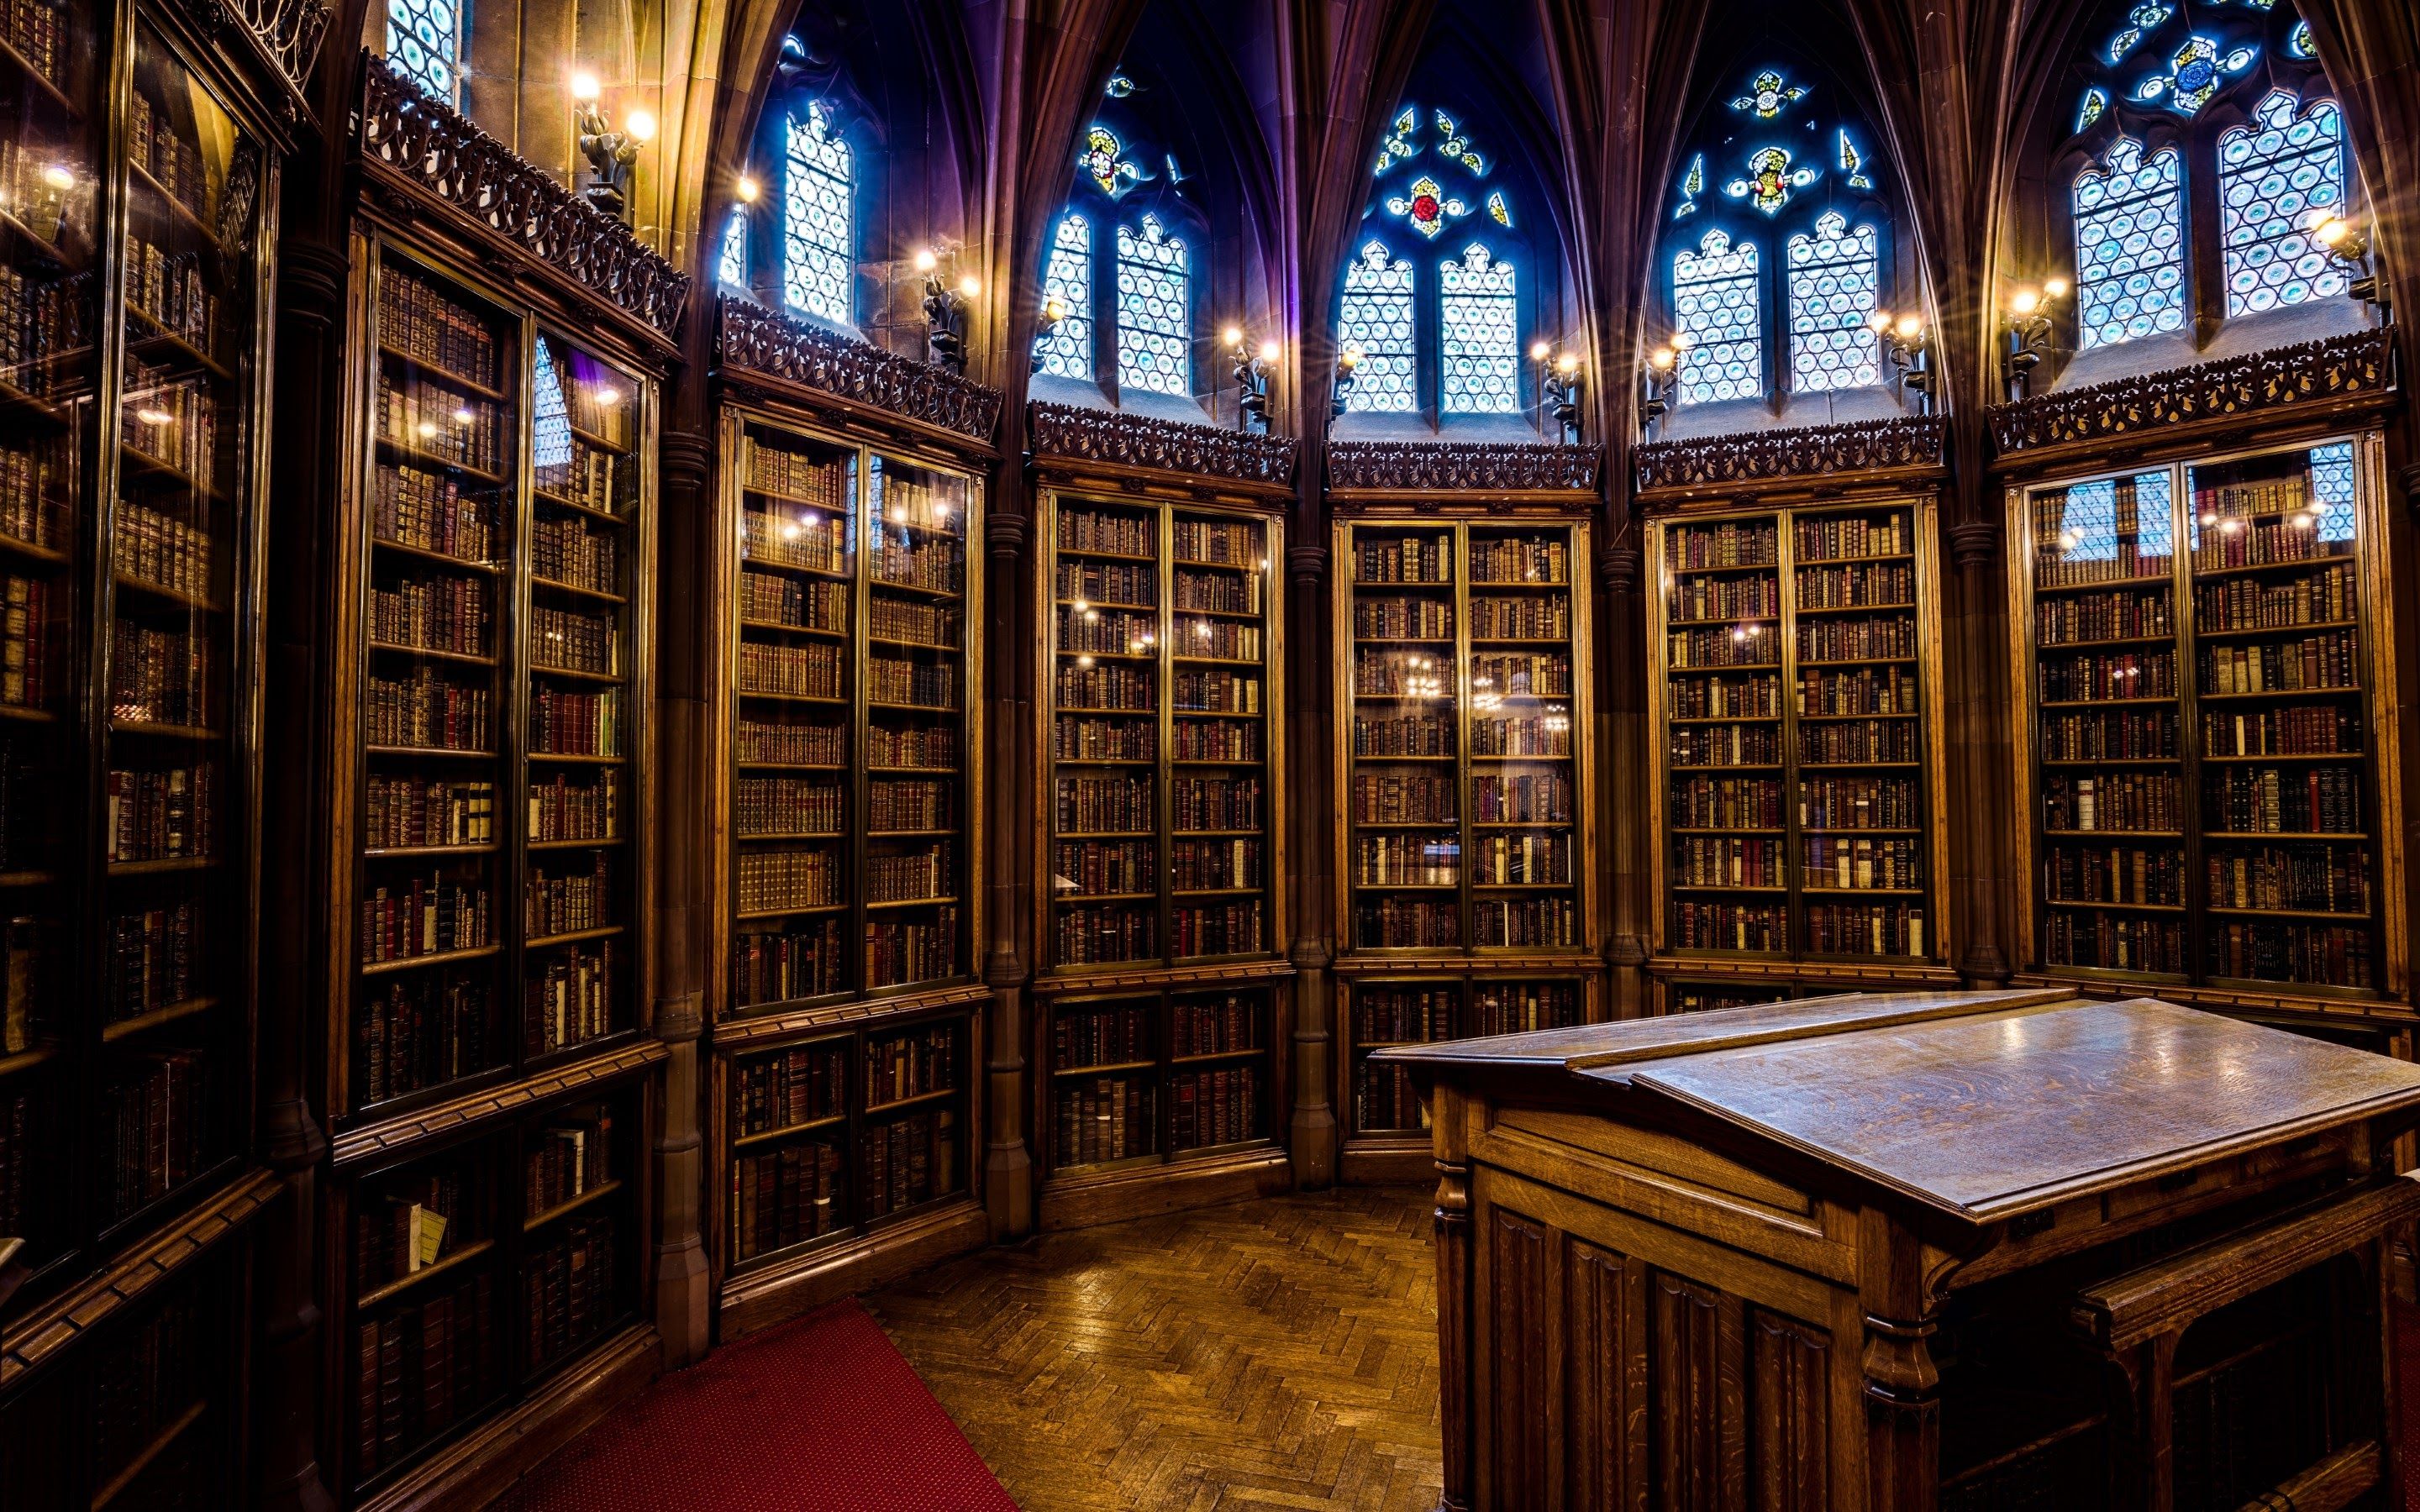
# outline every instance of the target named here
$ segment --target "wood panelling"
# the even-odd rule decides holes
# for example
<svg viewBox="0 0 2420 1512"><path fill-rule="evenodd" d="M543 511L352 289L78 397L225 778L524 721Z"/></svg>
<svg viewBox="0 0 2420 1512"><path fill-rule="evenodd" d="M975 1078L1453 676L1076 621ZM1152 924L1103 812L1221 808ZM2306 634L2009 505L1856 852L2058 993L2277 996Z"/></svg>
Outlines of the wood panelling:
<svg viewBox="0 0 2420 1512"><path fill-rule="evenodd" d="M1488 1469L1497 1505L1544 1506L1552 1468L1548 1453L1550 1427L1548 1381L1550 1309L1546 1281L1551 1247L1557 1239L1537 1222L1498 1208L1490 1213L1488 1234L1493 1388L1488 1396L1492 1418Z"/></svg>
<svg viewBox="0 0 2420 1512"><path fill-rule="evenodd" d="M1761 1512L1826 1512L1832 1504L1829 1489L1830 1425L1828 1399L1833 1355L1828 1335L1776 1316L1760 1311L1752 1318L1750 1351L1755 1505Z"/></svg>
<svg viewBox="0 0 2420 1512"><path fill-rule="evenodd" d="M1647 1270L1641 1261L1573 1239L1564 1245L1565 1333L1560 1346L1564 1351L1565 1506L1575 1512L1642 1512L1648 1504L1647 1365L1643 1343L1646 1335Z"/></svg>
<svg viewBox="0 0 2420 1512"><path fill-rule="evenodd" d="M1737 1297L1671 1273L1654 1276L1652 1300L1653 1327L1651 1425L1654 1439L1655 1505L1676 1512L1745 1512L1746 1471L1744 1308Z"/></svg>

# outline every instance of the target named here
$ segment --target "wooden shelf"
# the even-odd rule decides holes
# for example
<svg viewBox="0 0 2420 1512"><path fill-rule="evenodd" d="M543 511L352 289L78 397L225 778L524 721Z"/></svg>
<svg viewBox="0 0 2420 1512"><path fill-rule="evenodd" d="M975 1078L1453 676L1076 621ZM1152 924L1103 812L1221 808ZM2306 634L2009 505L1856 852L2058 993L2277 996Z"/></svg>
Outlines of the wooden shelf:
<svg viewBox="0 0 2420 1512"><path fill-rule="evenodd" d="M103 1025L101 1037L105 1043L114 1043L206 1014L218 1006L220 1000L212 996L201 996L188 999L130 1018Z"/></svg>
<svg viewBox="0 0 2420 1512"><path fill-rule="evenodd" d="M364 976L389 974L395 972L465 963L498 956L503 949L499 944L466 949L427 953L390 960L363 963L359 969Z"/></svg>
<svg viewBox="0 0 2420 1512"><path fill-rule="evenodd" d="M459 1270L472 1260L492 1252L492 1240L481 1240L466 1245L430 1263L359 1294L354 1301L355 1312L365 1312L418 1288L432 1278Z"/></svg>
<svg viewBox="0 0 2420 1512"><path fill-rule="evenodd" d="M610 1179L565 1201L523 1220L523 1233L533 1232L559 1219L597 1204L624 1188L619 1179Z"/></svg>

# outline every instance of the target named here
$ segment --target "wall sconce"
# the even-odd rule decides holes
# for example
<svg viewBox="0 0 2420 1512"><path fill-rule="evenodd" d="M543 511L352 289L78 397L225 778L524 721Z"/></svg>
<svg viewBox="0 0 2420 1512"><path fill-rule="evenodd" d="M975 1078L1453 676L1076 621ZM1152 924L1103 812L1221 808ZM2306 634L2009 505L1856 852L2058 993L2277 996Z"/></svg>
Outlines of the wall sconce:
<svg viewBox="0 0 2420 1512"><path fill-rule="evenodd" d="M2335 214L2323 214L2312 224L2311 237L2334 265L2349 276L2349 294L2375 307L2383 316L2390 309L2390 298L2377 268L2368 239L2354 223Z"/></svg>
<svg viewBox="0 0 2420 1512"><path fill-rule="evenodd" d="M1357 368L1366 356L1358 346L1347 346L1340 350L1337 358L1331 407L1330 423L1343 415L1347 408L1347 396L1356 379Z"/></svg>
<svg viewBox="0 0 2420 1512"><path fill-rule="evenodd" d="M2022 285L2009 293L2004 310L2003 326L2008 345L2002 362L2004 380L2009 400L2023 399L2029 391L2031 373L2051 351L2055 329L2051 309L2072 290L2066 278L2052 278L2040 285Z"/></svg>
<svg viewBox="0 0 2420 1512"><path fill-rule="evenodd" d="M1899 387L1918 396L1914 407L1919 414L1931 414L1935 380L1929 365L1930 335L1919 314L1908 313L1897 315L1879 309L1869 318L1868 326L1881 343L1894 369Z"/></svg>
<svg viewBox="0 0 2420 1512"><path fill-rule="evenodd" d="M1269 432L1269 376L1282 355L1280 343L1273 339L1263 340L1256 352L1247 347L1244 330L1232 324L1222 331L1222 338L1231 350L1233 363L1233 375L1239 388L1239 424L1263 434Z"/></svg>
<svg viewBox="0 0 2420 1512"><path fill-rule="evenodd" d="M1650 435L1658 421L1671 409L1681 376L1681 357L1692 344L1692 338L1683 332L1650 353L1641 371L1638 405L1638 423L1642 435Z"/></svg>
<svg viewBox="0 0 2420 1512"><path fill-rule="evenodd" d="M633 165L642 147L653 139L659 128L655 116L642 108L628 112L622 130L614 131L601 109L599 81L591 72L575 73L569 85L574 102L578 149L589 164L592 180L583 193L590 203L612 217L628 220L628 193Z"/></svg>
<svg viewBox="0 0 2420 1512"><path fill-rule="evenodd" d="M927 324L928 362L962 376L966 366L966 332L967 305L982 295L982 281L971 272L961 272L954 281L941 271L944 261L954 267L961 250L954 244L922 248L914 255L913 267L923 278L924 291L922 302Z"/></svg>
<svg viewBox="0 0 2420 1512"><path fill-rule="evenodd" d="M1045 299L1038 314L1035 335L1031 359L1031 373L1038 376L1046 363L1045 342L1056 326L1070 314L1063 300L1053 294Z"/></svg>
<svg viewBox="0 0 2420 1512"><path fill-rule="evenodd" d="M1581 384L1579 356L1556 345L1541 340L1530 346L1529 356L1538 366L1542 405L1559 427L1559 439L1566 444L1575 444L1579 439L1578 393Z"/></svg>

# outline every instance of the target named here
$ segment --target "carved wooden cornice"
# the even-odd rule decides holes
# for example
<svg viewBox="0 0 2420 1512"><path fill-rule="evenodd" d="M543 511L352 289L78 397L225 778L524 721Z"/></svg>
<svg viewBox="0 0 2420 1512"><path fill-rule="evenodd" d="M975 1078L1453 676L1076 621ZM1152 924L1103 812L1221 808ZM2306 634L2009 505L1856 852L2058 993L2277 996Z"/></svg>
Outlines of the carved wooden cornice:
<svg viewBox="0 0 2420 1512"><path fill-rule="evenodd" d="M35 1371L239 1229L281 1192L281 1182L269 1171L254 1169L111 1265L10 1325L0 1338L0 1394L11 1391Z"/></svg>
<svg viewBox="0 0 2420 1512"><path fill-rule="evenodd" d="M1575 501L1595 496L1602 468L1602 449L1592 446L1527 443L1339 441L1327 446L1327 488L1333 496L1398 496L1449 493L1485 496L1472 502L1529 498Z"/></svg>
<svg viewBox="0 0 2420 1512"><path fill-rule="evenodd" d="M718 363L727 377L755 376L836 398L910 423L914 426L990 447L1002 401L1000 392L935 364L908 360L875 346L790 319L743 297L725 293L719 298Z"/></svg>
<svg viewBox="0 0 2420 1512"><path fill-rule="evenodd" d="M610 1053L584 1059L532 1078L464 1095L420 1111L341 1133L332 1143L334 1161L340 1166L373 1156L388 1154L430 1138L449 1135L662 1061L671 1056L667 1045L649 1038Z"/></svg>
<svg viewBox="0 0 2420 1512"><path fill-rule="evenodd" d="M521 275L560 282L632 316L669 351L690 286L690 277L637 238L630 228L575 195L551 176L515 154L449 106L425 94L380 57L364 53L364 87L355 126L360 161L370 173L370 188L383 187L402 194L385 196L388 207L408 217L416 207L440 207L472 228L485 254Z"/></svg>
<svg viewBox="0 0 2420 1512"><path fill-rule="evenodd" d="M2137 451L2150 439L2207 441L2211 434L2310 417L2319 422L2383 405L2391 393L2393 371L2388 331L2375 328L2232 359L2139 376L2075 390L2044 393L1992 409L1987 414L1996 450L2003 458L2031 463L2099 452Z"/></svg>
<svg viewBox="0 0 2420 1512"><path fill-rule="evenodd" d="M882 1023L938 1011L970 1008L990 1002L994 989L982 983L970 983L938 990L754 1016L725 1019L710 1027L709 1036L718 1047L752 1045L803 1032Z"/></svg>
<svg viewBox="0 0 2420 1512"><path fill-rule="evenodd" d="M256 53L271 77L285 86L270 96L270 103L281 120L289 127L308 117L307 84L331 21L324 0L192 0L190 13L204 28Z"/></svg>
<svg viewBox="0 0 2420 1512"><path fill-rule="evenodd" d="M1818 481L1899 481L1940 471L1943 464L1946 425L1939 417L1898 417L1823 426L1791 427L1649 443L1636 449L1637 486L1640 496L1668 501L1699 497L1729 497Z"/></svg>
<svg viewBox="0 0 2420 1512"><path fill-rule="evenodd" d="M1036 401L1028 406L1029 446L1045 473L1065 473L1070 463L1128 475L1160 473L1232 482L1272 490L1291 488L1300 445L1296 439L1159 419L1125 412Z"/></svg>

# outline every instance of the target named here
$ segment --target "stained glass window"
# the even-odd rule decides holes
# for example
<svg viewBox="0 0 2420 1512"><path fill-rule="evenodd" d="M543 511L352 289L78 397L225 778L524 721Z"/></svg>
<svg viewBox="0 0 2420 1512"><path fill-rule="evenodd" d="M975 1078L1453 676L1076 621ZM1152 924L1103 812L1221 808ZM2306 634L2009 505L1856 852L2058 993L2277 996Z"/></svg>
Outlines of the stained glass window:
<svg viewBox="0 0 2420 1512"><path fill-rule="evenodd" d="M2299 100L2289 92L2276 89L2260 100L2252 122L2225 132L2219 140L2222 237L2226 261L2227 314L2231 316L2296 304L2346 291L2347 277L2310 238L2307 229L2321 214L2338 212L2345 200L2341 113L2334 100L2319 100L2298 114Z"/></svg>
<svg viewBox="0 0 2420 1512"><path fill-rule="evenodd" d="M386 0L385 51L391 62L430 96L458 105L465 17L463 0Z"/></svg>
<svg viewBox="0 0 2420 1512"><path fill-rule="evenodd" d="M847 144L832 133L822 102L814 101L789 122L784 200L784 293L789 304L843 325L853 321L854 253L851 154Z"/></svg>
<svg viewBox="0 0 2420 1512"><path fill-rule="evenodd" d="M2350 541L2355 537L2355 454L2352 442L2335 442L2313 448L2310 454L2311 510L2318 517L2318 532L2321 541Z"/></svg>
<svg viewBox="0 0 2420 1512"><path fill-rule="evenodd" d="M1384 242L1372 239L1345 272L1340 347L1361 353L1351 385L1343 393L1348 410L1371 412L1406 412L1418 409L1414 314L1414 269L1410 261L1392 258Z"/></svg>
<svg viewBox="0 0 2420 1512"><path fill-rule="evenodd" d="M2189 36L2171 55L2167 71L2146 76L2136 86L2133 98L2144 102L2161 101L2177 114L2190 117L2213 97L2226 77L2241 73L2258 54L2257 45L2241 45L2223 51L2219 43L2203 35Z"/></svg>
<svg viewBox="0 0 2420 1512"><path fill-rule="evenodd" d="M1442 263L1440 278L1442 412L1450 414L1497 414L1519 412L1519 347L1514 266L1495 259L1484 245L1473 241L1459 257Z"/></svg>
<svg viewBox="0 0 2420 1512"><path fill-rule="evenodd" d="M1063 217L1057 225L1044 272L1043 292L1045 302L1056 301L1062 317L1037 337L1036 349L1044 375L1086 380L1094 378L1091 225L1084 217L1073 214Z"/></svg>
<svg viewBox="0 0 2420 1512"><path fill-rule="evenodd" d="M745 288L748 282L747 252L748 231L747 214L744 208L734 208L727 221L719 260L718 280L724 285Z"/></svg>
<svg viewBox="0 0 2420 1512"><path fill-rule="evenodd" d="M2121 136L2110 146L2103 165L2088 166L2079 174L2072 190L2081 345L2086 349L2183 328L2186 316L2183 280L2183 224L2180 155L2173 146L2145 158L2140 143Z"/></svg>
<svg viewBox="0 0 2420 1512"><path fill-rule="evenodd" d="M1144 215L1140 233L1121 225L1117 231L1118 288L1117 292L1119 385L1183 397L1192 393L1190 359L1191 329L1187 246L1183 240L1167 237L1155 216Z"/></svg>
<svg viewBox="0 0 2420 1512"><path fill-rule="evenodd" d="M1678 332L1689 340L1680 361L1680 398L1684 404L1761 396L1763 390L1758 249L1752 241L1735 242L1718 227L1708 231L1696 250L1683 248L1675 255L1672 272Z"/></svg>
<svg viewBox="0 0 2420 1512"><path fill-rule="evenodd" d="M1792 236L1786 244L1792 388L1815 392L1870 386L1880 382L1879 342L1866 322L1877 308L1879 264L1876 228L1868 224L1850 228L1840 214L1828 211L1817 220L1814 233Z"/></svg>

